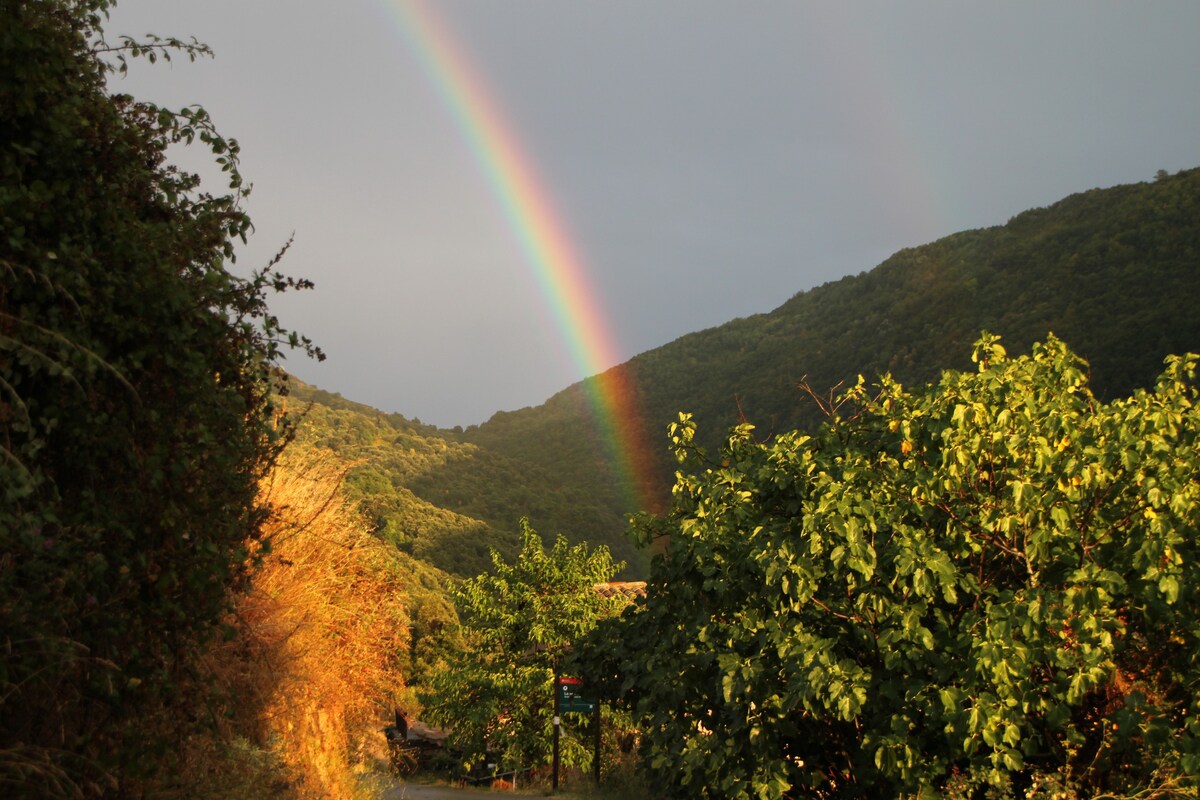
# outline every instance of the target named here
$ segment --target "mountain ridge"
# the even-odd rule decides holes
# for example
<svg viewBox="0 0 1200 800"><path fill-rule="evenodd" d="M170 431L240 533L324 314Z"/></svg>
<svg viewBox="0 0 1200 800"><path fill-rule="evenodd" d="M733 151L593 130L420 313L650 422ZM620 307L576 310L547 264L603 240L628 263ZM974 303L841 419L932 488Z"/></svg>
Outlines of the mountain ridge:
<svg viewBox="0 0 1200 800"><path fill-rule="evenodd" d="M716 447L731 426L746 419L758 426L759 436L819 424L822 410L799 386L803 381L820 395L863 374L869 382L886 373L909 385L936 381L944 369L969 369L971 346L983 330L999 334L1010 351L1022 351L1052 332L1091 363L1093 389L1103 399L1151 383L1168 353L1200 350L1200 216L1200 168L1146 182L1080 192L1045 207L1020 212L1004 224L957 233L895 253L873 269L797 292L776 308L682 336L613 368L636 393L641 427L661 439L647 443L655 484L649 488L664 500L673 472L665 430L681 411L695 414L703 446ZM613 547L621 559L639 560L622 534L630 508L618 489L618 468L605 453L588 399L594 375L558 391L539 406L499 412L480 425L448 431L377 411L398 431L441 442L452 453L439 468L423 473L405 487L425 502L486 522L478 533L503 543L515 536L518 517L530 515L533 526L547 536L560 533ZM334 395L343 413L361 413L362 406Z"/></svg>
<svg viewBox="0 0 1200 800"><path fill-rule="evenodd" d="M1148 383L1157 373L1162 357L1181 346L1200 348L1200 324L1179 312L1200 296L1197 269L1200 170L1190 170L1152 182L1079 192L1044 208L1022 212L1003 225L956 233L922 246L902 249L873 269L797 293L774 310L685 335L613 369L632 370L652 419L649 429L661 431L677 411L693 411L710 433L710 445L743 416L770 431L814 423L820 414L795 387L802 379L821 391L864 374L870 380L887 371L906 383L935 381L943 368L969 368L970 345L984 329L1000 334L1010 348L1023 349L1052 330L1091 362L1100 395ZM496 429L522 418L547 413L564 392L580 391L586 380L567 388L541 406L494 417L464 438L517 453L522 449ZM1129 256L1155 249L1152 242L1135 249L1125 239L1167 233L1158 254L1137 264ZM1118 326L1107 325L1108 308L1125 307L1134 318ZM1152 345L1142 341L1149 326L1163 332ZM1146 276L1159 278L1163 290L1150 293ZM1128 267L1137 267L1131 275L1113 275ZM930 312L946 309L940 320ZM1079 286L1081 276L1094 284ZM1104 291L1104 299L1087 296Z"/></svg>

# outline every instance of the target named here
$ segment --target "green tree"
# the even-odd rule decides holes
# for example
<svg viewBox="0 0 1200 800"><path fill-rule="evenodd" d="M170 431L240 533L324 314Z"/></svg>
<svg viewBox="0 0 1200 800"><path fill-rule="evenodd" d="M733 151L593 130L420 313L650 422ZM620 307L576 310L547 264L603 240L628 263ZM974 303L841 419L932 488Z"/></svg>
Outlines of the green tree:
<svg viewBox="0 0 1200 800"><path fill-rule="evenodd" d="M205 696L193 693L195 656L227 607L227 591L243 579L265 515L257 502L257 483L288 434L270 399L278 347L308 342L281 329L265 305L269 292L299 285L268 268L241 278L226 268L250 229L235 140L223 138L200 107L171 111L107 92L106 79L128 56L167 57L174 51L194 57L207 49L173 40L104 42L102 28L109 0L13 0L0 3L0 497L0 794L7 796L137 796L155 771L168 773L173 741L204 720ZM164 160L169 145L197 142L208 148L229 181L225 193L212 194Z"/></svg>
<svg viewBox="0 0 1200 800"><path fill-rule="evenodd" d="M737 426L715 463L694 445L695 425L685 414L671 430L680 462L671 515L639 524L646 539L669 533L669 546L654 566L645 601L599 632L621 645L593 649L589 669L641 714L646 766L665 796L714 798L1011 796L1030 797L1196 797L1200 769L1200 541L1200 417L1192 356L1170 358L1154 389L1102 405L1087 389L1085 365L1053 337L1024 357L1009 360L995 337L986 336L975 346L976 373L945 372L938 386L914 393L885 377L874 394L861 382L834 404L829 421L814 436L790 433L757 443L750 425Z"/></svg>
<svg viewBox="0 0 1200 800"><path fill-rule="evenodd" d="M538 534L522 521L522 550L512 565L493 550L494 571L463 582L454 595L466 649L437 676L422 697L427 718L453 729L451 744L463 751L468 767L489 756L508 769L548 764L552 747L553 679L572 644L591 631L601 618L615 614L622 603L595 592L595 584L608 581L619 568L603 545L590 552L585 544L572 546L560 535L548 552ZM586 733L589 720L584 715L563 714L561 750L564 764L584 766L591 756Z"/></svg>

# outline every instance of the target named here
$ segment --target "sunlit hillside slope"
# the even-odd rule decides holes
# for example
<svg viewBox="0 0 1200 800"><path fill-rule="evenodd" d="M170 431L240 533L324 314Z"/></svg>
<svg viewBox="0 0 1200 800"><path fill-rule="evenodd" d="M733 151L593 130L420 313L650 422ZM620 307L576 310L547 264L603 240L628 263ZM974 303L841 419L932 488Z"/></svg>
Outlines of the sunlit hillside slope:
<svg viewBox="0 0 1200 800"><path fill-rule="evenodd" d="M1152 382L1167 354L1200 348L1200 168L1146 182L1078 193L1045 208L1026 211L1001 226L959 233L921 247L900 251L873 270L797 294L775 310L689 335L636 357L617 369L631 372L644 418L642 428L661 435L660 491L665 491L672 468L667 456L665 429L681 410L696 414L706 444L714 446L741 416L758 426L759 435L812 426L822 412L797 385L803 379L820 393L863 374L869 380L887 371L903 382L918 384L935 380L945 368L969 368L964 360L982 329L999 334L1012 351L1020 352L1052 331L1091 363L1093 387L1101 397L1119 396ZM600 454L588 432L583 384L575 384L535 408L500 414L464 434L463 441L548 469L583 492L613 501L611 469L596 469Z"/></svg>
<svg viewBox="0 0 1200 800"><path fill-rule="evenodd" d="M822 395L836 386L889 372L905 383L931 383L946 368L969 368L964 359L982 330L994 331L1014 353L1053 332L1091 363L1092 386L1101 397L1123 395L1152 381L1167 354L1200 348L1200 170L1190 170L1144 183L1088 191L1016 216L1005 225L955 234L930 244L900 251L872 270L797 294L772 311L685 336L615 368L632 374L643 429L660 438L647 446L659 459L655 491L665 494L672 472L664 429L682 411L695 413L705 445L714 446L741 417L757 425L759 434L813 426L823 412L798 385L802 380ZM347 483L364 501L382 535L403 549L459 575L486 568L489 545L512 555L519 518L527 515L538 531L607 544L638 573L644 561L623 537L628 507L600 441L582 382L563 390L538 407L498 413L485 424L461 432L436 429L301 385L295 401L314 401L306 425L310 439L360 462Z"/></svg>

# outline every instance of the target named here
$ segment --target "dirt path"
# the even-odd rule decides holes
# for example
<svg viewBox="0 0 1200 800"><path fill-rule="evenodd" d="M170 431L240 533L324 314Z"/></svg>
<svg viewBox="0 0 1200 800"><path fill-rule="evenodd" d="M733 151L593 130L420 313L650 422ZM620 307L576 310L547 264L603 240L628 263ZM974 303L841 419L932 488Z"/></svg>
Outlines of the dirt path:
<svg viewBox="0 0 1200 800"><path fill-rule="evenodd" d="M443 786L398 783L382 792L379 796L379 800L485 800L489 798L496 800L506 797L521 797L526 795L479 789L462 789Z"/></svg>

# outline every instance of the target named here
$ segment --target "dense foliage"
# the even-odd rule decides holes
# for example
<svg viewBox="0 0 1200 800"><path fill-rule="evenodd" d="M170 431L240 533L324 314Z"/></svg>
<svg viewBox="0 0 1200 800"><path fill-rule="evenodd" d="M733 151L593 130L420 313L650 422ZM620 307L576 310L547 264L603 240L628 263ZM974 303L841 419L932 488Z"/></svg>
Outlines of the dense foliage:
<svg viewBox="0 0 1200 800"><path fill-rule="evenodd" d="M571 645L593 629L600 619L618 612L623 601L596 593L594 586L611 578L617 568L606 548L571 545L560 535L548 552L538 534L523 523L523 549L511 565L495 552L493 571L464 582L454 593L467 647L434 677L431 688L423 694L426 718L452 728L451 745L463 752L467 766L489 758L506 770L549 764L552 745L553 681ZM586 731L591 715L563 714L561 747L563 764L586 765L590 759Z"/></svg>
<svg viewBox="0 0 1200 800"><path fill-rule="evenodd" d="M968 368L966 356L980 329L1000 331L1012 347L1025 348L1054 331L1090 362L1093 390L1102 398L1122 396L1151 384L1166 354L1200 350L1200 315L1194 313L1200 287L1200 168L1142 183L1089 191L1014 217L1007 225L955 234L928 245L902 250L872 270L798 294L775 310L695 333L638 356L621 367L638 393L642 431L663 431L682 408L706 423L698 434L709 449L719 446L722 433L744 417L765 431L814 430L820 417L796 386L802 379L821 393L840 383L851 386L857 374L873 376L887 372L913 386L935 381L943 368ZM463 439L489 450L547 468L567 484L609 504L618 515L639 509L624 508L610 487L616 483L593 434L584 385L578 383L538 407L502 414L464 432ZM665 497L673 474L669 455L663 447L660 489Z"/></svg>
<svg viewBox="0 0 1200 800"><path fill-rule="evenodd" d="M527 518L535 529L570 532L573 540L605 545L625 560L643 561L625 536L626 521L608 506L552 473L527 461L497 454L479 446L458 442L455 433L424 425L398 414L387 414L296 381L289 400L303 417L299 437L354 463L347 477L347 488L374 522L378 536L402 550L456 575L471 576L490 568L492 549L506 558L514 558L521 548L520 519Z"/></svg>
<svg viewBox="0 0 1200 800"><path fill-rule="evenodd" d="M197 706L196 653L227 607L228 589L244 578L248 549L259 539L265 514L256 503L257 484L287 433L269 399L272 370L280 343L307 344L280 329L264 304L268 292L294 285L271 268L241 279L226 268L251 225L240 205L247 191L237 170L238 144L219 135L201 108L174 112L107 93L106 76L129 56L203 55L204 48L171 40L106 45L101 32L107 0L14 0L0 3L0 493L0 795L138 795L141 777L170 766L175 741L197 718L178 709ZM164 160L169 145L197 141L210 150L229 182L224 194L207 194L195 176L177 171Z"/></svg>
<svg viewBox="0 0 1200 800"><path fill-rule="evenodd" d="M1032 355L1009 359L994 337L985 336L975 347L976 372L946 371L937 387L911 393L887 376L872 394L861 381L835 404L832 417L812 436L794 431L756 442L751 425L739 425L714 461L706 460L690 416L671 426L680 463L671 515L640 525L644 538L670 534L668 550L654 565L647 596L591 649L591 671L637 711L645 722L645 764L664 795L689 798L880 797L1196 797L1200 778L1200 441L1195 356L1172 357L1153 389L1103 404L1088 389L1086 366L1056 338L1032 347Z"/></svg>

